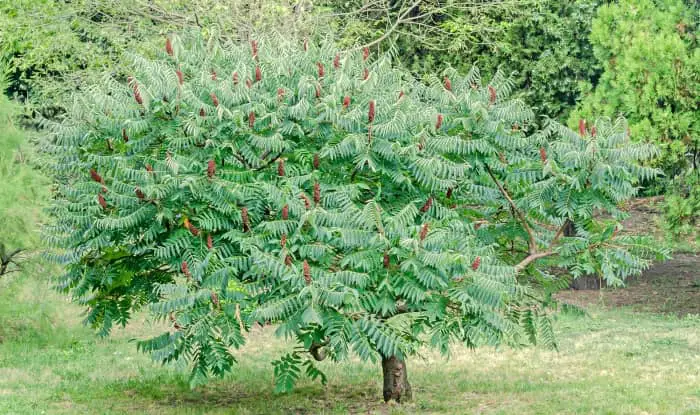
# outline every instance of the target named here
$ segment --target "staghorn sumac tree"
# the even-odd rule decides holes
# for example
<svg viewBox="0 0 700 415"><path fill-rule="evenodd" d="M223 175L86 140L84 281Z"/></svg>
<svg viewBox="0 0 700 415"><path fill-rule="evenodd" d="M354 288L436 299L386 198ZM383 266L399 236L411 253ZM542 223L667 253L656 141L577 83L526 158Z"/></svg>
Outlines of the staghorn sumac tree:
<svg viewBox="0 0 700 415"><path fill-rule="evenodd" d="M134 311L144 306L173 329L137 346L163 363L183 359L192 367L191 385L231 370L251 324L269 322L278 325L278 334L296 339L299 346L273 363L278 390L289 390L302 372L326 381L315 360L343 360L353 353L363 359L382 362L385 400L410 398L405 359L426 344L447 353L451 344L556 344L547 312L530 281L552 280L545 270L552 264L568 266L574 274L597 272L613 285L646 267L657 252L650 240L619 234L620 203L635 195L635 182L656 172L636 164L654 154L652 146L629 143L624 122L597 121L595 131L575 133L551 121L543 131L528 131L534 114L520 102L508 99L512 83L501 74L484 83L475 68L466 77L449 70L422 84L381 56L375 59L366 51L342 53L332 47L263 37L245 46L192 36L171 37L157 60L133 56L128 82L109 79L77 96L69 118L53 127L47 150L55 159L56 194L46 238L57 248L53 255L66 269L57 286L88 309L86 321L106 335L115 323L126 324ZM564 235L564 229L574 223L576 235Z"/></svg>

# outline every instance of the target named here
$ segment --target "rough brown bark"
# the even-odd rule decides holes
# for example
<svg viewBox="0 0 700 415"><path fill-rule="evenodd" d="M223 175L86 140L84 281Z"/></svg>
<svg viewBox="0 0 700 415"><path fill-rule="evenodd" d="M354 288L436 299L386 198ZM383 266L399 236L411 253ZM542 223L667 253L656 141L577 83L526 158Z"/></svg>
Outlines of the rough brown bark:
<svg viewBox="0 0 700 415"><path fill-rule="evenodd" d="M407 375L406 365L404 361L395 356L382 358L383 380L384 380L383 393L385 403L392 399L399 403L402 401L407 401L412 399L412 391Z"/></svg>

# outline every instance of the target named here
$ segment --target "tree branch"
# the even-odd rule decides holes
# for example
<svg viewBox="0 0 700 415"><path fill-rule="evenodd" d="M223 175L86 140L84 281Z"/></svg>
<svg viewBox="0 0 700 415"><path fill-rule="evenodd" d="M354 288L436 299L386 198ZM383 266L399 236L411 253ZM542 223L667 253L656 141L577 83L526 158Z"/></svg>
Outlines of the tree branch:
<svg viewBox="0 0 700 415"><path fill-rule="evenodd" d="M516 215L519 219L525 230L528 234L529 238L528 245L530 255L537 254L537 246L533 231L530 227L524 214L518 209L510 195L497 179L488 165L485 165L486 171L497 186L499 190L509 203Z"/></svg>

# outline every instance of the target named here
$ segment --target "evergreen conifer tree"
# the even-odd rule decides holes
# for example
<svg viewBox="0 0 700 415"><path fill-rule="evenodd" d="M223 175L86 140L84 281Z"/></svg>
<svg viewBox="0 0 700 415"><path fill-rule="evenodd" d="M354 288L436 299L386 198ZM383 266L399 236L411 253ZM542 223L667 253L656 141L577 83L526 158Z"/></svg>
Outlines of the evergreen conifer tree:
<svg viewBox="0 0 700 415"><path fill-rule="evenodd" d="M541 131L528 131L534 114L519 101L508 99L513 83L500 73L485 83L476 68L464 77L449 69L423 85L382 56L375 59L366 51L340 52L330 44L296 43L277 37L262 37L243 46L195 36L171 36L157 59L133 56L129 80L107 78L78 96L67 120L51 126L52 134L45 151L52 155L56 186L52 225L47 228L46 239L56 248L51 255L66 268L57 286L88 309L86 321L106 335L115 324L127 324L133 312L145 306L173 329L137 345L162 363L184 359L190 366L192 386L230 371L251 324L268 322L278 325L278 334L295 338L300 346L273 362L278 390L289 390L302 373L326 381L315 360L342 360L351 354L383 364L385 400L411 398L405 359L426 344L447 353L451 344L556 344L547 311L529 281L553 280L545 271L549 265L568 266L574 275L596 272L613 285L646 267L658 252L649 239L619 234L620 203L634 196L637 181L657 173L638 164L656 153L652 146L629 143L624 121L598 121L578 134L552 121ZM570 223L576 224L576 236L562 234Z"/></svg>

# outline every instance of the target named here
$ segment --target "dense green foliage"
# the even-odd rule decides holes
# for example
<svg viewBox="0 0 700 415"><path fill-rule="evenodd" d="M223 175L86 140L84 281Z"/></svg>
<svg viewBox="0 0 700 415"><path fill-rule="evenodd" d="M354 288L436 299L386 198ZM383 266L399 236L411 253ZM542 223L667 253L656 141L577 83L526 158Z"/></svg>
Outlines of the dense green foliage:
<svg viewBox="0 0 700 415"><path fill-rule="evenodd" d="M192 385L229 371L248 328L256 322L277 322L279 334L294 338L302 349L338 361L353 353L364 359L411 356L424 343L446 352L454 340L472 347L481 344L555 343L549 321L535 293L517 277L529 274L544 282L554 279L541 269L547 262L570 267L574 276L594 272L615 285L648 266L650 257L664 254L648 239L618 234L620 203L634 196L639 180L652 178L657 171L638 165L656 154L652 145L630 144L624 121L600 121L580 135L552 121L537 133L525 133L535 114L520 101L508 99L513 83L500 73L484 83L475 67L464 77L449 69L423 85L384 57L372 60L368 50L340 54L330 43L321 47L276 37L242 45L236 41L174 37L153 60L132 54L128 84L107 74L100 83L77 96L65 122L48 124L52 134L45 150L52 155L57 189L46 239L57 249L54 257L66 267L58 286L88 308L87 321L106 335L114 324L126 324L134 311L145 305L175 328L138 346L162 362L185 360L192 370ZM275 362L278 389L289 390L304 369L307 376L324 378L307 354L296 349ZM568 222L576 225L576 237L562 234Z"/></svg>
<svg viewBox="0 0 700 415"><path fill-rule="evenodd" d="M678 176L673 182L669 192L666 196L664 207L664 212L666 227L668 232L673 239L677 241L687 240L700 246L700 174L696 171L690 171L684 175Z"/></svg>
<svg viewBox="0 0 700 415"><path fill-rule="evenodd" d="M600 71L588 39L596 9L600 2L596 0L539 0L533 1L476 2L471 7L427 1L420 4L410 15L420 19L406 22L378 47L392 50L405 66L419 74L440 71L449 66L467 74L473 64L477 64L485 76L492 76L501 66L515 73L514 80L519 89L519 95L540 114L564 120L579 99L581 92L597 81ZM353 19L338 18L345 22L341 40L350 45L360 39L367 42L385 33L395 20L394 16L380 9L363 14L353 15ZM361 8L362 1L353 1L341 5L329 0L328 5L349 13Z"/></svg>
<svg viewBox="0 0 700 415"><path fill-rule="evenodd" d="M591 32L591 42L595 56L603 67L603 74L593 90L582 102L579 110L571 116L571 125L578 123L579 118L589 118L601 114L611 116L622 114L629 120L632 137L637 140L653 143L661 148L661 155L657 162L670 180L693 164L697 170L700 157L700 50L697 37L698 13L697 3L679 0L623 0L600 7Z"/></svg>

